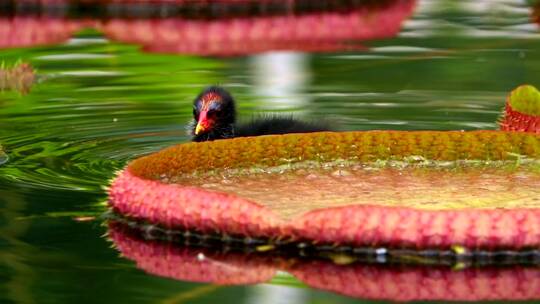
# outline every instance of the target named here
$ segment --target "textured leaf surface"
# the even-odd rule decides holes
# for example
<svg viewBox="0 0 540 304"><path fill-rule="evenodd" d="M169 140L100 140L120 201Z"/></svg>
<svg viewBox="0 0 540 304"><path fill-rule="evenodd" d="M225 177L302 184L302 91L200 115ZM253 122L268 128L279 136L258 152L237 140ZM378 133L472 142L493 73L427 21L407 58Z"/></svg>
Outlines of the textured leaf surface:
<svg viewBox="0 0 540 304"><path fill-rule="evenodd" d="M540 138L534 134L495 131L453 132L430 132L369 131L356 132L296 134L181 144L136 160L112 183L109 202L116 211L129 217L150 222L169 228L194 229L203 233L219 233L270 238L308 239L315 242L360 245L382 245L419 248L426 247L448 248L456 244L477 248L518 248L540 245L540 216L538 189ZM203 183L216 178L230 182L228 174L243 178L240 189L226 192L227 186L213 186L206 190ZM297 181L308 181L309 171L319 174L330 167L321 183L309 182L287 188L287 179L292 176ZM293 174L283 180L271 175L292 169ZM256 175L268 175L258 184ZM347 187L361 190L347 193ZM254 197L245 191L259 191ZM367 169L381 170L372 175ZM362 188L354 183L368 183Z"/></svg>
<svg viewBox="0 0 540 304"><path fill-rule="evenodd" d="M500 124L501 130L510 131L518 131L536 133L540 133L540 92L534 87L530 85L522 85L511 92L507 99L504 116Z"/></svg>

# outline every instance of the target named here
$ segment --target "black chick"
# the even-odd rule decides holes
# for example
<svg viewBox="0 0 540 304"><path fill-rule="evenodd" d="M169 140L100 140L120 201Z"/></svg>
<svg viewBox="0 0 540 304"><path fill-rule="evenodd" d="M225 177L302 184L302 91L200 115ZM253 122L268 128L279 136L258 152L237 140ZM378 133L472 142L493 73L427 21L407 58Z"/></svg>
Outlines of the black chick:
<svg viewBox="0 0 540 304"><path fill-rule="evenodd" d="M210 86L202 91L194 100L193 111L193 115L194 119L192 131L193 137L192 141L198 142L237 137L254 136L274 134L299 133L303 133L323 131L331 130L324 124L309 123L296 120L290 116L286 117L276 117L272 116L254 119L250 123L239 125L236 124L236 115L235 102L232 96L223 88L216 86Z"/></svg>

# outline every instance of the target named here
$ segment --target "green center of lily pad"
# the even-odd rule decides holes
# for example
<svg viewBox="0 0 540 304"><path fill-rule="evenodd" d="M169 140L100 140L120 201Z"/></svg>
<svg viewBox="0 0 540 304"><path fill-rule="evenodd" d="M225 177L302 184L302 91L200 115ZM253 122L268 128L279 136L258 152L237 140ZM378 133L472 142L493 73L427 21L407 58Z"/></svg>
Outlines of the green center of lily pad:
<svg viewBox="0 0 540 304"><path fill-rule="evenodd" d="M265 170L252 171L248 174L234 169L221 169L208 174L178 176L170 179L165 182L199 187L212 191L230 193L254 201L271 209L283 218L292 218L316 209L354 205L369 205L407 207L431 210L439 210L473 208L540 208L540 165L536 161L520 164L513 162L487 161L489 162L435 162L410 164L406 166L399 162L382 164L376 163L334 163L321 165L316 167L311 164L272 168Z"/></svg>
<svg viewBox="0 0 540 304"><path fill-rule="evenodd" d="M532 115L536 116L540 116L540 93L534 86L528 85L524 85L515 89L511 94L509 100L510 105L514 110L524 114Z"/></svg>

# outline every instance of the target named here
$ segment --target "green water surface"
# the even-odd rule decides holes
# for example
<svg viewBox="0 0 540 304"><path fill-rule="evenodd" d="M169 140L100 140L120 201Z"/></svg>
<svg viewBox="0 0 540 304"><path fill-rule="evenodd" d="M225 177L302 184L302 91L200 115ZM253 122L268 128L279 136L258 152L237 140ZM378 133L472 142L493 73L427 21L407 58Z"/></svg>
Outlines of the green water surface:
<svg viewBox="0 0 540 304"><path fill-rule="evenodd" d="M281 274L270 284L229 287L177 281L146 274L131 261L121 257L104 235L107 231L101 220L77 221L80 216L98 216L105 211L106 192L103 187L129 160L187 140L186 126L190 119L192 98L207 84L220 84L229 88L237 99L241 117L251 117L254 113L283 112L308 120L326 120L339 130L395 129L400 130L457 130L495 129L508 92L524 82L540 86L540 33L538 25L531 22L531 10L526 1L451 1L428 0L419 2L413 17L405 23L398 37L368 42L366 51L334 53L271 52L231 58L205 58L193 56L149 54L141 51L139 47L110 41L94 30L86 30L62 44L19 49L0 50L0 60L11 64L20 59L30 62L38 71L38 81L27 96L12 91L0 93L0 142L8 158L0 167L0 303L351 303L359 300L308 288L288 274Z"/></svg>

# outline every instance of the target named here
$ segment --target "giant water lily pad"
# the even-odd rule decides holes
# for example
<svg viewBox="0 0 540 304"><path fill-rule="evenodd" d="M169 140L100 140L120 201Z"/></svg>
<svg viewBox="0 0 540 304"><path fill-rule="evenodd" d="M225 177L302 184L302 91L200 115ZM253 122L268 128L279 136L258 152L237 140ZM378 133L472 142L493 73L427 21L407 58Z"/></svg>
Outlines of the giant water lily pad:
<svg viewBox="0 0 540 304"><path fill-rule="evenodd" d="M181 144L133 161L114 181L110 189L110 203L115 211L134 220L148 222L172 230L187 229L206 234L219 234L317 243L422 248L428 247L445 248L458 245L474 248L521 248L540 245L540 137L533 134L497 131L445 132L368 131L357 132L294 134L233 139L210 142Z"/></svg>
<svg viewBox="0 0 540 304"><path fill-rule="evenodd" d="M72 34L83 28L91 27L103 32L105 36L113 40L142 45L146 52L175 53L214 56L242 55L277 50L312 52L331 52L364 49L359 43L363 41L393 37L398 33L404 20L411 15L416 4L416 0L348 1L311 1L307 0L281 1L212 1L150 0L95 1L96 9L107 15L99 19L90 11L77 9L77 4L71 5L69 0L52 0L55 6L62 5L71 18L59 18L54 14L47 16L47 9L43 15L21 14L20 16L0 18L0 28L10 35L0 35L0 48L52 44L67 40ZM28 11L41 8L29 4ZM130 8L136 2L138 9Z"/></svg>
<svg viewBox="0 0 540 304"><path fill-rule="evenodd" d="M521 85L510 93L507 99L505 113L500 125L502 130L513 131L520 131L536 133L540 133L540 93L534 86L528 85Z"/></svg>
<svg viewBox="0 0 540 304"><path fill-rule="evenodd" d="M238 9L239 12L251 12L246 16L234 16L234 18L226 18L209 15L204 20L187 18L165 19L114 19L104 22L100 27L106 35L116 40L142 44L145 50L152 52L177 53L218 56L240 55L265 52L271 50L292 50L308 52L324 52L363 49L358 42L395 36L400 31L401 25L412 13L416 2L412 0L371 1L349 2L318 1L319 5L313 5L313 1L274 1L271 9L259 7L255 4L255 9L246 9L245 4L253 5L258 1L245 1L243 9ZM222 3L223 9L239 7L235 0L233 3ZM205 7L197 1L197 12ZM254 12L268 12L258 15ZM318 11L323 6L325 11Z"/></svg>

